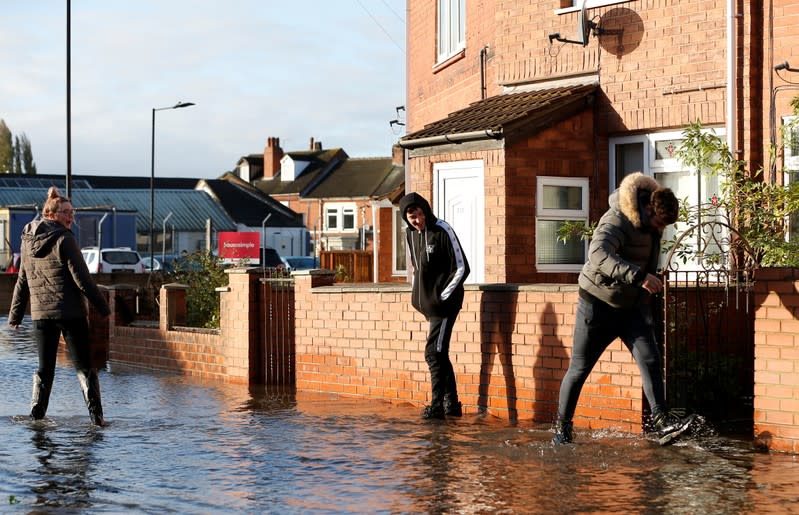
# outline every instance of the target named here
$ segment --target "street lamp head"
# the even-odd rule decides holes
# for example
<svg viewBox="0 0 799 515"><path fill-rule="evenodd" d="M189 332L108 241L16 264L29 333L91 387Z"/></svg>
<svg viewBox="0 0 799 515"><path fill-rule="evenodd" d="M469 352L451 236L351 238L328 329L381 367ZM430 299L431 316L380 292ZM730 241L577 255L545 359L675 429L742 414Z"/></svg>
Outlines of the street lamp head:
<svg viewBox="0 0 799 515"><path fill-rule="evenodd" d="M174 107L173 105L173 109L188 107L195 105L194 103L190 102L178 102Z"/></svg>

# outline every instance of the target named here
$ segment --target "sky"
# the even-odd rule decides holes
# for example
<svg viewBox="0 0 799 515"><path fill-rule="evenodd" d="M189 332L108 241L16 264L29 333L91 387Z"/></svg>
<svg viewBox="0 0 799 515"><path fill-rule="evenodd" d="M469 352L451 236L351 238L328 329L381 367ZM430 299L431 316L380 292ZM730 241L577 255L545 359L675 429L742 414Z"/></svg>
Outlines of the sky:
<svg viewBox="0 0 799 515"><path fill-rule="evenodd" d="M72 175L147 176L151 174L152 110L187 101L197 104L189 108L160 110L155 113L155 175L161 177L215 178L233 169L241 156L262 153L269 137L278 137L283 151L308 150L311 137L325 148L342 147L350 157L391 156L391 145L404 135L404 126L389 123L396 118L404 123L405 85L405 0L71 0L70 90ZM14 136L27 135L39 173L66 174L67 164L67 0L1 0L0 5L0 115Z"/></svg>

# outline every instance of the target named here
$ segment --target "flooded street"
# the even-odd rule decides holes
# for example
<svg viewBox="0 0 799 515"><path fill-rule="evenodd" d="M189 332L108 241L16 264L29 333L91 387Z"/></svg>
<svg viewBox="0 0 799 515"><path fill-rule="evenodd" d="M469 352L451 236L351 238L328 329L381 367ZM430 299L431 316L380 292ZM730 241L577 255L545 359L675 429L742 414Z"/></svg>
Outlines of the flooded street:
<svg viewBox="0 0 799 515"><path fill-rule="evenodd" d="M111 364L99 374L108 427L91 427L72 367L61 354L47 418L34 424L27 417L32 376L38 359L29 334L30 320L17 332L9 331L5 317L0 318L0 441L0 513L576 513L599 512L650 513L786 513L799 511L799 460L795 456L754 452L749 442L706 435L665 448L635 435L577 431L577 444L553 449L549 428L468 415L462 419L431 423L420 420L418 407L300 392L279 393L200 381Z"/></svg>

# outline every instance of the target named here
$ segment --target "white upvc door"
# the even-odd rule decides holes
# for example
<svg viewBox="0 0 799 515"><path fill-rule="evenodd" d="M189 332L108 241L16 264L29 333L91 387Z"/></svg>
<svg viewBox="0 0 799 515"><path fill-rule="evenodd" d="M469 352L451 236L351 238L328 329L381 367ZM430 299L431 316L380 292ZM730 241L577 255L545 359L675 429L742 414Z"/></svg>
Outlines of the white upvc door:
<svg viewBox="0 0 799 515"><path fill-rule="evenodd" d="M433 203L434 212L454 228L472 270L466 283L480 283L484 281L484 229L485 225L484 208L484 169L482 160L465 161L434 164L434 175L435 187Z"/></svg>

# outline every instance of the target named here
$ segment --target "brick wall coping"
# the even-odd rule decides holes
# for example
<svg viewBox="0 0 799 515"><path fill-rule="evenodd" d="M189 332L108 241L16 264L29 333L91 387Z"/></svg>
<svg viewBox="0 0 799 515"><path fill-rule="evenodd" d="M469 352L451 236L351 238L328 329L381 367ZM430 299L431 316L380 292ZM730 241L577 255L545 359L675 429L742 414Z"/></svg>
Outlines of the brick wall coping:
<svg viewBox="0 0 799 515"><path fill-rule="evenodd" d="M579 286L572 284L539 283L531 284L487 283L489 284L465 284L465 291L523 292L527 291L540 292L576 292ZM356 284L346 283L341 283L327 286L318 286L311 290L315 293L391 292L411 292L411 284L407 283L360 283Z"/></svg>
<svg viewBox="0 0 799 515"><path fill-rule="evenodd" d="M176 326L172 326L170 330L174 331L178 331L187 333L202 334L206 334L217 335L221 333L221 330L216 328L208 328L185 326Z"/></svg>

